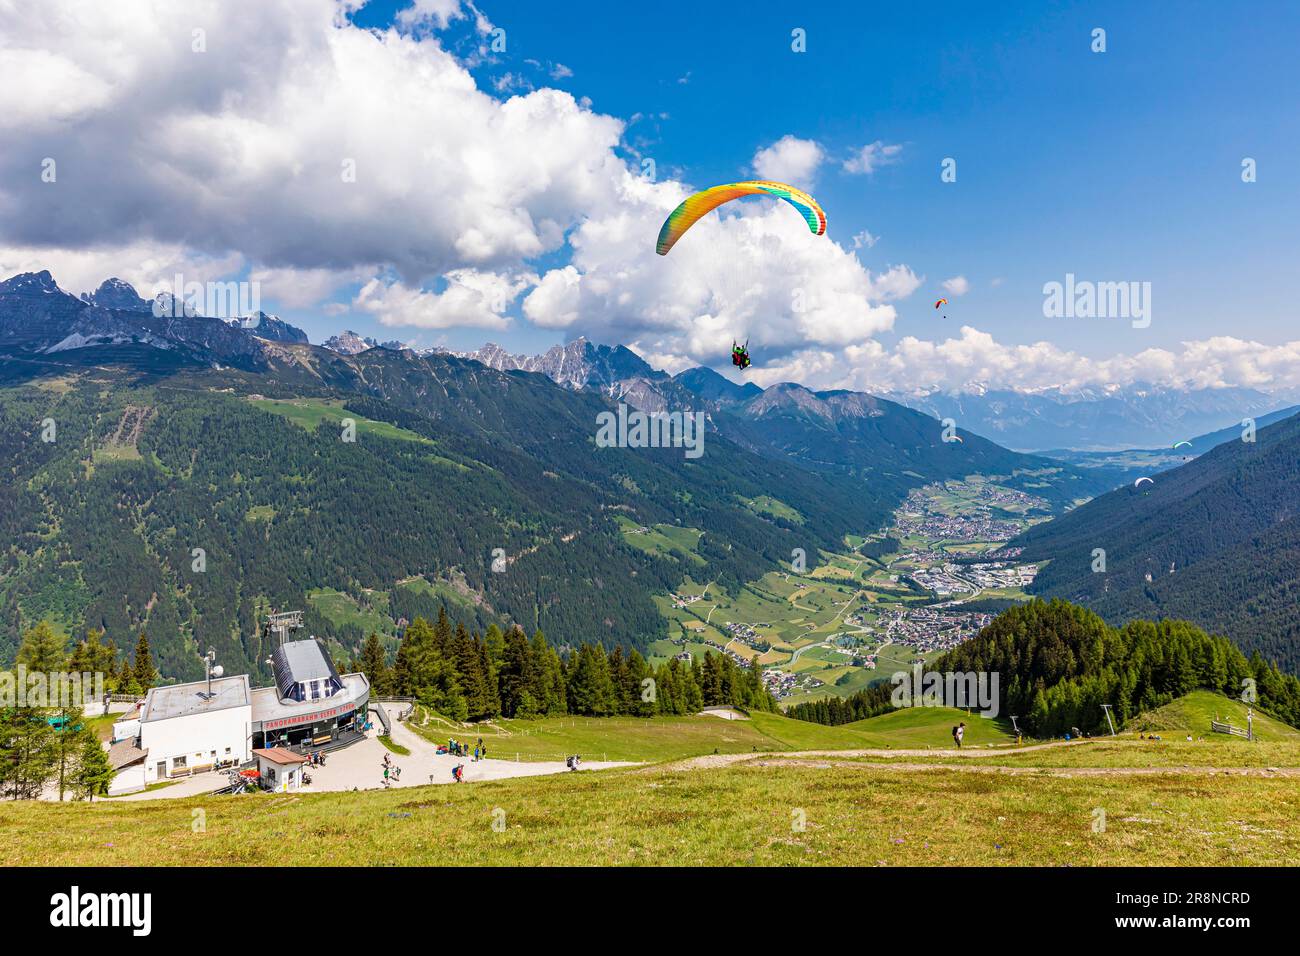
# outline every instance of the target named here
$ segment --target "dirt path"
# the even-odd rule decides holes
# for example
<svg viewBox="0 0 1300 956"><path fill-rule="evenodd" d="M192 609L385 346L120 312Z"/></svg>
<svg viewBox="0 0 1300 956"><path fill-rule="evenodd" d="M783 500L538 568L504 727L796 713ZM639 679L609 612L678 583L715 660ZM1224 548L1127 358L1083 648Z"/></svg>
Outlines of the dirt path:
<svg viewBox="0 0 1300 956"><path fill-rule="evenodd" d="M848 769L893 772L921 772L941 770L955 770L969 773L1046 776L1077 778L1101 777L1105 778L1158 775L1177 776L1193 776L1218 775L1300 778L1300 768L1220 767L1167 766L1159 767L1039 767L949 763L908 763L886 764L845 761L819 761L804 759L760 759L748 765L764 767L798 767L820 769Z"/></svg>
<svg viewBox="0 0 1300 956"><path fill-rule="evenodd" d="M718 754L690 758L667 765L665 769L680 770L710 769L758 759L780 759L785 760L822 757L835 758L880 757L933 757L938 755L974 759L993 757L1009 753L1020 753L1059 747L1085 746L1091 742L1087 740L1074 741L1058 741L1027 745L1015 748L981 749L970 747L961 749L925 748L920 749L878 748L843 750L813 750L803 751Z"/></svg>
<svg viewBox="0 0 1300 956"><path fill-rule="evenodd" d="M941 770L957 770L963 772L1045 775L1068 777L1116 777L1146 775L1225 775L1300 778L1300 767L1220 767L1183 765L1147 767L1047 767L988 764L986 759L1020 753L1090 745L1091 740L1045 742L1013 748L901 749L816 750L783 752L716 754L685 759L656 769L689 771L741 765L764 767L797 767L821 769L843 768L867 771L918 772ZM847 758L935 757L940 755L957 759L939 763L875 763L855 761Z"/></svg>

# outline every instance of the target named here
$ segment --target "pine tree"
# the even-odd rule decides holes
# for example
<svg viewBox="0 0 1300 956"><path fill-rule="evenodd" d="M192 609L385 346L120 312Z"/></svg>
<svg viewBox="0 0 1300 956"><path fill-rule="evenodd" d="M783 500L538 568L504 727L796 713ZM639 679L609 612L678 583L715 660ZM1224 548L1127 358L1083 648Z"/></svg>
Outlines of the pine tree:
<svg viewBox="0 0 1300 956"><path fill-rule="evenodd" d="M87 731L82 734L81 748L72 779L74 793L79 797L93 802L94 797L106 795L108 791L115 774L110 764L108 754L93 733Z"/></svg>
<svg viewBox="0 0 1300 956"><path fill-rule="evenodd" d="M58 709L57 717L60 722L53 739L53 748L57 770L59 800L63 800L71 774L78 756L81 744L79 735L86 732L83 726L84 714L80 707L72 706L65 706Z"/></svg>
<svg viewBox="0 0 1300 956"><path fill-rule="evenodd" d="M532 648L536 669L537 681L534 693L542 713L548 716L557 716L568 713L567 681L563 665L557 652L550 646L541 630L537 630L533 636Z"/></svg>
<svg viewBox="0 0 1300 956"><path fill-rule="evenodd" d="M644 683L648 678L653 679L649 665L638 651L632 650L629 655L627 666L627 688L625 692L626 712L641 717L650 717L656 713L657 682L648 686Z"/></svg>
<svg viewBox="0 0 1300 956"><path fill-rule="evenodd" d="M485 675L484 684L484 715L489 718L499 716L501 712L501 705L496 671L496 667L491 658L491 652L485 640L476 640L476 645L479 651L481 667Z"/></svg>
<svg viewBox="0 0 1300 956"><path fill-rule="evenodd" d="M159 676L152 660L148 636L145 632L141 631L138 638L135 650L135 660L133 672L134 681L142 694L153 687Z"/></svg>
<svg viewBox="0 0 1300 956"><path fill-rule="evenodd" d="M570 713L594 716L606 716L612 711L614 692L609 672L609 664L603 650L597 645L583 644L577 654L568 679L568 700Z"/></svg>
<svg viewBox="0 0 1300 956"><path fill-rule="evenodd" d="M0 713L0 784L3 788L3 795L15 799L36 799L55 774L58 760L53 729L41 713L34 708L12 708Z"/></svg>
<svg viewBox="0 0 1300 956"><path fill-rule="evenodd" d="M379 697L390 696L392 692L393 674L387 665L385 651L377 633L372 632L364 645L359 665L361 672L365 674L370 684L372 694Z"/></svg>
<svg viewBox="0 0 1300 956"><path fill-rule="evenodd" d="M515 627L506 637L498 677L501 711L507 717L536 717L541 711L539 695L545 693L540 687L540 667L522 629Z"/></svg>
<svg viewBox="0 0 1300 956"><path fill-rule="evenodd" d="M117 651L112 642L103 642L103 630L89 628L86 637L75 645L68 661L67 668L69 672L76 673L102 674L108 683L116 678L117 658Z"/></svg>
<svg viewBox="0 0 1300 956"><path fill-rule="evenodd" d="M43 673L48 674L65 672L67 663L66 640L55 633L48 622L42 621L25 633L16 656L16 664L24 666L28 673Z"/></svg>
<svg viewBox="0 0 1300 956"><path fill-rule="evenodd" d="M489 659L494 668L500 667L503 659L506 641L501 629L493 622L488 627L483 639L488 652Z"/></svg>
<svg viewBox="0 0 1300 956"><path fill-rule="evenodd" d="M634 700L630 683L630 677L627 664L621 647L616 646L608 656L608 667L611 683L611 714L624 714L632 712Z"/></svg>
<svg viewBox="0 0 1300 956"><path fill-rule="evenodd" d="M124 654L120 662L120 666L116 683L116 692L125 695L140 695L142 691L135 678L135 672L130 659Z"/></svg>
<svg viewBox="0 0 1300 956"><path fill-rule="evenodd" d="M483 671L480 655L474 641L462 624L457 624L453 636L455 652L453 659L463 693L468 717L473 720L483 719L487 714L486 676Z"/></svg>

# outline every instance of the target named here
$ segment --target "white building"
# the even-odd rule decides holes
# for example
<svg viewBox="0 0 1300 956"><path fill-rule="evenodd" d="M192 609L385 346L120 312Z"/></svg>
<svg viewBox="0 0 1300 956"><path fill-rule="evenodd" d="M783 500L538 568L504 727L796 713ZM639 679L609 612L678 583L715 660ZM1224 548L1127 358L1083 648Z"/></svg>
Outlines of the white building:
<svg viewBox="0 0 1300 956"><path fill-rule="evenodd" d="M273 653L272 664L277 686L252 689L247 674L153 688L140 709L137 735L115 741L110 751L111 763L119 772L109 792L128 792L168 779L248 764L254 759L254 748L314 748L345 745L361 738L371 690L364 673L339 675L321 644L313 639L284 643Z"/></svg>
<svg viewBox="0 0 1300 956"><path fill-rule="evenodd" d="M302 787L304 768L308 758L281 747L266 749L258 748L253 751L263 787L276 792L285 792L296 791Z"/></svg>
<svg viewBox="0 0 1300 956"><path fill-rule="evenodd" d="M145 784L225 767L238 766L251 760L252 693L247 675L212 679L210 694L208 681L154 688L149 692L141 713L138 746L145 754Z"/></svg>

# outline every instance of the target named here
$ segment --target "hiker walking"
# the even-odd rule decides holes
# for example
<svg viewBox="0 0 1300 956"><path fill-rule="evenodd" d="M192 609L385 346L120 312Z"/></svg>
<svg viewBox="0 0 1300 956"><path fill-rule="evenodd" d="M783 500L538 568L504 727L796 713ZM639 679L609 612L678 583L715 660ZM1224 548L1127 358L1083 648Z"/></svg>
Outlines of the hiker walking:
<svg viewBox="0 0 1300 956"><path fill-rule="evenodd" d="M957 748L961 748L965 730L965 726L964 722L961 722L953 728L952 733Z"/></svg>

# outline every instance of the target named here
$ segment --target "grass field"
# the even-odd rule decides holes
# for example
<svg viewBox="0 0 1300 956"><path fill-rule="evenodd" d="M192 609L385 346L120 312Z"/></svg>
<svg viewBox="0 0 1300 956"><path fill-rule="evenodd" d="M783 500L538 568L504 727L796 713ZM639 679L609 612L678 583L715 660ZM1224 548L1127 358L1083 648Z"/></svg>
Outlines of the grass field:
<svg viewBox="0 0 1300 956"><path fill-rule="evenodd" d="M343 419L350 418L356 422L356 429L359 436L372 435L379 437L433 444L432 440L413 432L388 423L369 419L344 409L342 400L294 399L254 399L250 401L259 408L278 414L313 432L323 424L340 425Z"/></svg>
<svg viewBox="0 0 1300 956"><path fill-rule="evenodd" d="M865 746L910 748L925 747L945 748L952 746L951 728L960 722L967 724L962 745L968 747L1011 744L1014 738L1009 721L988 719L951 708L913 707L895 711L862 721L846 724L843 728L860 734L869 740Z"/></svg>
<svg viewBox="0 0 1300 956"><path fill-rule="evenodd" d="M652 762L711 753L728 754L809 749L841 749L873 746L866 736L851 730L794 720L780 715L755 712L749 720L727 720L710 716L665 717L648 719L627 717L599 718L567 717L538 720L500 720L468 730L455 730L442 723L419 724L420 714L406 725L431 741L445 743L448 737L477 741L481 736L491 758L554 761L576 752L591 760Z"/></svg>
<svg viewBox="0 0 1300 956"><path fill-rule="evenodd" d="M494 758L513 745L535 759L555 751L655 763L619 769L452 785L328 794L255 795L80 804L0 802L0 865L362 865L831 865L940 866L1297 865L1300 855L1300 734L1253 742L1223 735L1146 741L1127 731L1121 736L1017 750L997 722L967 719L969 745L961 755L946 746L960 711L918 707L839 727L826 727L769 714L732 722L713 717L507 721L482 733ZM1238 702L1199 692L1156 714L1219 712ZM451 725L433 718L426 733L440 740ZM899 755L853 753L873 746L898 749ZM504 813L505 830L492 828Z"/></svg>
<svg viewBox="0 0 1300 956"><path fill-rule="evenodd" d="M140 865L466 865L865 865L898 866L1011 865L1295 865L1300 859L1300 790L1294 778L1233 777L1229 787L1217 772L1086 777L973 773L958 768L905 772L890 766L764 766L743 764L712 769L638 768L387 791L313 795L269 795L73 805L7 802L0 806L0 863L7 865L135 866ZM496 833L491 823L503 811L506 829ZM1105 828L1093 831L1099 812L1104 813ZM201 811L203 827L195 833L196 811Z"/></svg>
<svg viewBox="0 0 1300 956"><path fill-rule="evenodd" d="M364 608L351 596L330 588L318 588L307 592L307 599L311 606L335 626L348 625L359 627L366 633L391 634L394 628L393 622L386 613L389 600L387 592L375 592L370 596L375 605L374 609Z"/></svg>
<svg viewBox="0 0 1300 956"><path fill-rule="evenodd" d="M1248 704L1208 691L1198 690L1129 722L1128 731L1202 735L1224 738L1228 736L1211 732L1211 720L1225 722L1240 730L1247 729ZM1253 709L1253 735L1260 741L1280 740L1300 743L1300 732L1268 716L1257 709Z"/></svg>

